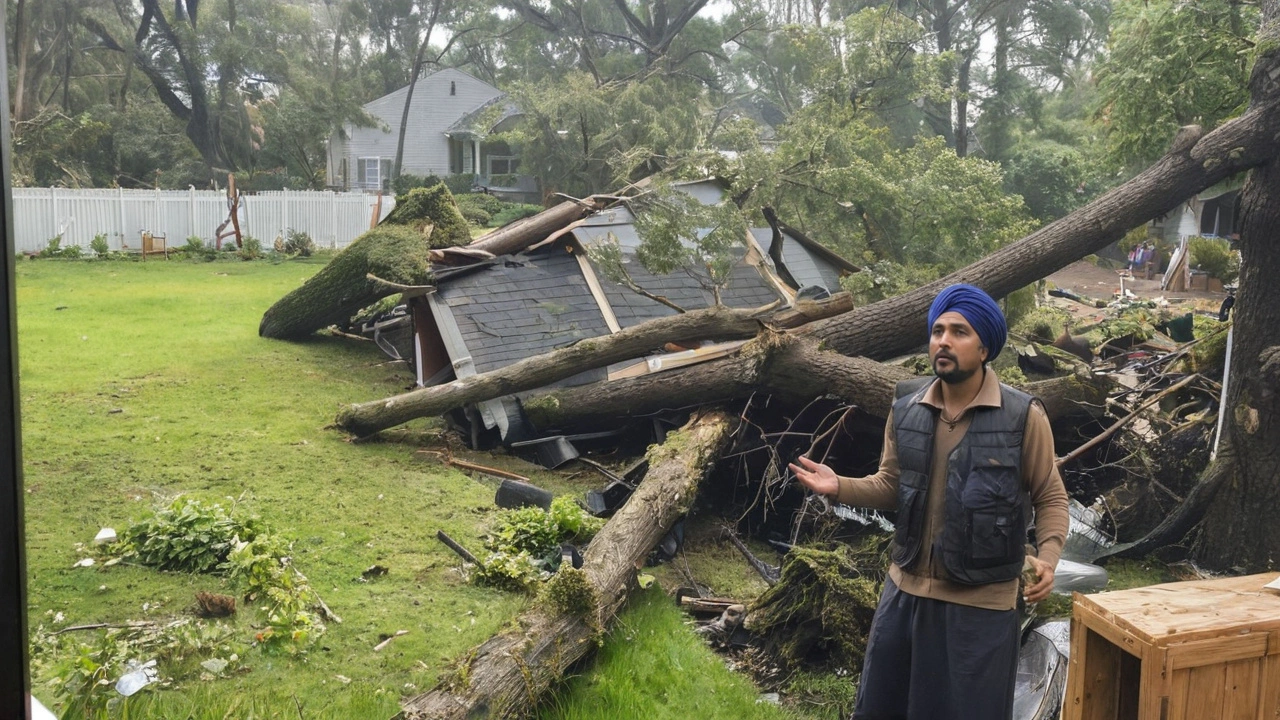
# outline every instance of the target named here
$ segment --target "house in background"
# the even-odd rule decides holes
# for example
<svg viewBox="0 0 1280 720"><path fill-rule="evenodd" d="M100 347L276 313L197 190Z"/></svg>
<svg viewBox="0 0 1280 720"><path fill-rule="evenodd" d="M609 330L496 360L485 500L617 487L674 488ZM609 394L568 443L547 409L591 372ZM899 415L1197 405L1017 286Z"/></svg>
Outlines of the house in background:
<svg viewBox="0 0 1280 720"><path fill-rule="evenodd" d="M506 199L538 200L536 179L519 173L519 153L505 143L488 137L511 129L521 116L502 90L452 67L419 78L414 89L404 147L401 172L420 176L475 175L475 184ZM330 137L327 144L327 186L344 190L389 190L408 85L363 106L365 111L379 123L373 127L358 127L348 124Z"/></svg>
<svg viewBox="0 0 1280 720"><path fill-rule="evenodd" d="M715 302L713 293L690 271L655 276L636 259L640 241L630 200L620 199L609 206L538 237L513 254L482 259L447 248L442 254L458 253L448 264L433 265L436 285L427 292L406 295L407 305L361 328L390 355L413 366L418 386L431 386L497 369L586 339L610 335L652 319L675 315L678 311L609 278L588 251L600 243L617 243L633 283L687 311L709 307ZM798 299L819 300L841 291L840 278L859 269L794 229L749 228L736 251L729 285L722 290L721 302L728 307L747 309L793 305ZM668 371L731 354L746 341L707 343L693 348L655 348L641 356L584 372L553 384L566 387L604 380L619 380ZM470 428L473 439L490 429L505 443L529 442L550 429L533 427L525 415L518 395L483 401L455 421ZM708 206L725 201L725 187L715 180L676 183L674 187Z"/></svg>

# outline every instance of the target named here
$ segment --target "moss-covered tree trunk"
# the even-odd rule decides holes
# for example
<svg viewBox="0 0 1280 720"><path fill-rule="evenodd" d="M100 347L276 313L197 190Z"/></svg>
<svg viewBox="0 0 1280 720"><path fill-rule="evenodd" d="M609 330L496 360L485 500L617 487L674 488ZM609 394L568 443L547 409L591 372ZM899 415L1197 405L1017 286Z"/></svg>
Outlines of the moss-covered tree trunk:
<svg viewBox="0 0 1280 720"><path fill-rule="evenodd" d="M470 653L458 673L430 691L406 701L403 716L409 720L470 720L526 717L534 709L544 692L562 677L571 666L594 650L602 629L608 626L634 587L638 567L680 516L689 510L701 480L728 445L735 426L734 418L720 411L712 411L696 417L661 445L650 448L650 469L631 498L593 539L585 554L582 570L587 582L594 612L584 617L541 604L518 617L513 627L491 638Z"/></svg>
<svg viewBox="0 0 1280 720"><path fill-rule="evenodd" d="M428 257L428 237L418 230L396 226L381 226L363 234L300 287L284 296L265 312L259 327L259 336L277 339L299 339L331 325L344 324L358 311L396 291L367 278L369 274L402 285L421 285L429 283L432 277Z"/></svg>

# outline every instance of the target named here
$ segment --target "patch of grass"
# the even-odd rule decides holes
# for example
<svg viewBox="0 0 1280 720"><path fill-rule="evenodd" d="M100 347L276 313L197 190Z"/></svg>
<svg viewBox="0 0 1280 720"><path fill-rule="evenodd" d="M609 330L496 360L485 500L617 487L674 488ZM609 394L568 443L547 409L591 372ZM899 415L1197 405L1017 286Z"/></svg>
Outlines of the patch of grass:
<svg viewBox="0 0 1280 720"><path fill-rule="evenodd" d="M1175 579L1168 569L1166 564L1151 557L1140 560L1118 559L1109 560L1105 566L1108 574L1107 591L1122 590L1171 582Z"/></svg>
<svg viewBox="0 0 1280 720"><path fill-rule="evenodd" d="M100 527L124 528L156 505L182 496L237 505L295 541L292 561L345 623L334 624L303 660L248 651L240 673L216 680L183 679L166 688L149 687L130 701L132 717L295 717L294 695L302 699L308 718L386 717L393 713L400 695L428 688L451 659L484 640L529 602L526 598L456 581L457 558L433 538L437 528L478 549L483 522L492 511L493 488L412 452L415 446L435 442L436 426L417 420L389 441L353 446L327 426L340 404L384 397L403 390L412 378L369 345L323 336L296 343L259 339L256 326L265 309L320 268L323 258L281 263L22 263L16 267L30 623L34 628L173 617L188 614L196 591L229 592L226 579L125 565L73 568ZM241 613L228 620L243 643L253 639L257 613ZM49 674L37 667L32 690L48 705L53 695ZM404 629L411 631L379 654L371 652L381 635ZM361 571L375 563L391 568L388 575L361 583Z"/></svg>
<svg viewBox="0 0 1280 720"><path fill-rule="evenodd" d="M770 720L796 717L787 710L759 700L759 694L746 677L730 672L720 658L685 626L684 616L664 593L655 588L642 592L619 617L592 667L563 687L538 714L539 720L686 720L693 717L702 720Z"/></svg>

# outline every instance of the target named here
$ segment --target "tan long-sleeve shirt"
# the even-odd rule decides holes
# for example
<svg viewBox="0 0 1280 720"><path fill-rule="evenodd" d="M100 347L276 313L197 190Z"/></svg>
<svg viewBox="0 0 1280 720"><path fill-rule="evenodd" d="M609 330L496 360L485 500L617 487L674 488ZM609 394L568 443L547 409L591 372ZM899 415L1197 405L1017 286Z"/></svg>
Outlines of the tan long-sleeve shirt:
<svg viewBox="0 0 1280 720"><path fill-rule="evenodd" d="M965 585L947 581L939 559L933 556L935 539L944 522L947 459L968 430L976 407L1001 407L998 377L990 368L985 368L982 387L954 425L937 419L926 501L924 540L919 559L910 573L895 564L890 565L889 574L901 590L913 595L987 609L1005 610L1017 607L1018 579L983 585ZM1024 433L1022 456L1022 478L1034 509L1039 558L1053 567L1057 565L1069 526L1068 497L1055 464L1054 442L1048 419L1039 403L1033 402ZM879 472L863 478L840 478L837 500L848 506L897 510L899 468L892 412L887 421ZM919 402L941 410L943 403L940 382L934 381Z"/></svg>

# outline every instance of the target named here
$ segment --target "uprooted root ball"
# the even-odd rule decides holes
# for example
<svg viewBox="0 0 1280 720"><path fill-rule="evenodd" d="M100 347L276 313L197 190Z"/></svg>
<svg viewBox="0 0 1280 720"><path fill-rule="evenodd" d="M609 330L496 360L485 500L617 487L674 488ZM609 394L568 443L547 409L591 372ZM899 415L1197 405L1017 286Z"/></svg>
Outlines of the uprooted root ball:
<svg viewBox="0 0 1280 720"><path fill-rule="evenodd" d="M792 670L819 661L830 667L854 670L861 664L884 573L883 537L870 537L857 548L839 544L833 551L794 546L784 559L780 581L761 595L751 607L746 622L746 628L763 639L764 648Z"/></svg>

